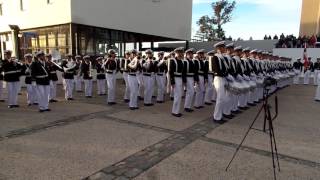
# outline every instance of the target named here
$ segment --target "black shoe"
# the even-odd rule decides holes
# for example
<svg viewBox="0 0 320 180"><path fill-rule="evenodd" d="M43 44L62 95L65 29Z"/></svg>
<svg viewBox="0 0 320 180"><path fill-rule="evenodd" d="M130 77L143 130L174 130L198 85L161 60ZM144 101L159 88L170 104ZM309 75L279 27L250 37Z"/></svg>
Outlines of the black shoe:
<svg viewBox="0 0 320 180"><path fill-rule="evenodd" d="M86 98L92 98L92 96L86 96Z"/></svg>
<svg viewBox="0 0 320 180"><path fill-rule="evenodd" d="M194 106L195 109L201 109L201 106Z"/></svg>
<svg viewBox="0 0 320 180"><path fill-rule="evenodd" d="M11 105L15 108L19 108L21 106L17 105Z"/></svg>
<svg viewBox="0 0 320 180"><path fill-rule="evenodd" d="M257 104L252 103L248 103L249 106L255 106Z"/></svg>
<svg viewBox="0 0 320 180"><path fill-rule="evenodd" d="M320 100L316 99L315 100L316 102L320 102Z"/></svg>
<svg viewBox="0 0 320 180"><path fill-rule="evenodd" d="M22 95L22 93L18 93L18 95Z"/></svg>
<svg viewBox="0 0 320 180"><path fill-rule="evenodd" d="M49 111L47 112L51 111L51 109L47 109L44 111Z"/></svg>
<svg viewBox="0 0 320 180"><path fill-rule="evenodd" d="M194 110L190 108L185 108L184 110L187 112L193 112Z"/></svg>
<svg viewBox="0 0 320 180"><path fill-rule="evenodd" d="M170 100L173 101L174 101L174 97L171 97Z"/></svg>
<svg viewBox="0 0 320 180"><path fill-rule="evenodd" d="M8 105L8 107L9 109L14 108L13 105Z"/></svg>
<svg viewBox="0 0 320 180"><path fill-rule="evenodd" d="M28 106L32 106L31 102L30 104L29 102Z"/></svg>
<svg viewBox="0 0 320 180"><path fill-rule="evenodd" d="M151 104L144 104L144 106L153 106L152 102Z"/></svg>
<svg viewBox="0 0 320 180"><path fill-rule="evenodd" d="M231 113L236 114L238 114L242 112L239 110L235 110L237 111L231 111Z"/></svg>
<svg viewBox="0 0 320 180"><path fill-rule="evenodd" d="M156 98L156 96L152 96L152 98Z"/></svg>
<svg viewBox="0 0 320 180"><path fill-rule="evenodd" d="M5 100L0 100L0 102L5 102Z"/></svg>
<svg viewBox="0 0 320 180"><path fill-rule="evenodd" d="M244 110L250 109L247 107L239 107L239 109Z"/></svg>
<svg viewBox="0 0 320 180"><path fill-rule="evenodd" d="M222 120L217 120L213 119L213 122L217 124L223 124L227 122L228 121Z"/></svg>
<svg viewBox="0 0 320 180"><path fill-rule="evenodd" d="M177 117L181 117L183 115L181 113L177 114L172 113L173 116Z"/></svg>
<svg viewBox="0 0 320 180"><path fill-rule="evenodd" d="M47 110L39 110L40 113L42 113L46 111Z"/></svg>
<svg viewBox="0 0 320 180"><path fill-rule="evenodd" d="M68 101L70 101L74 100L74 98L67 98Z"/></svg>
<svg viewBox="0 0 320 180"><path fill-rule="evenodd" d="M232 119L234 116L232 114L228 115L223 114L223 118L224 117L228 119Z"/></svg>
<svg viewBox="0 0 320 180"><path fill-rule="evenodd" d="M115 105L117 103L113 102L108 102L108 105Z"/></svg>
<svg viewBox="0 0 320 180"><path fill-rule="evenodd" d="M129 103L131 101L128 99L124 99L125 104L126 103Z"/></svg>
<svg viewBox="0 0 320 180"><path fill-rule="evenodd" d="M160 103L164 103L164 101L157 101L157 103L162 104Z"/></svg>
<svg viewBox="0 0 320 180"><path fill-rule="evenodd" d="M261 102L257 101L254 101L255 104L259 104Z"/></svg>
<svg viewBox="0 0 320 180"><path fill-rule="evenodd" d="M205 105L209 105L208 106L212 105L212 103L206 102L205 101Z"/></svg>
<svg viewBox="0 0 320 180"><path fill-rule="evenodd" d="M80 90L81 91L75 91L78 93L84 92Z"/></svg>
<svg viewBox="0 0 320 180"><path fill-rule="evenodd" d="M140 96L138 96L139 101L140 100L144 100L144 98Z"/></svg>
<svg viewBox="0 0 320 180"><path fill-rule="evenodd" d="M49 100L49 103L53 103L54 102L51 98L51 100Z"/></svg>
<svg viewBox="0 0 320 180"><path fill-rule="evenodd" d="M140 108L137 107L129 107L130 110L136 110Z"/></svg>
<svg viewBox="0 0 320 180"><path fill-rule="evenodd" d="M217 101L215 100L211 100L212 103L215 103Z"/></svg>
<svg viewBox="0 0 320 180"><path fill-rule="evenodd" d="M33 105L38 105L38 103L33 103Z"/></svg>
<svg viewBox="0 0 320 180"><path fill-rule="evenodd" d="M204 108L204 106L200 106L200 110L202 108Z"/></svg>

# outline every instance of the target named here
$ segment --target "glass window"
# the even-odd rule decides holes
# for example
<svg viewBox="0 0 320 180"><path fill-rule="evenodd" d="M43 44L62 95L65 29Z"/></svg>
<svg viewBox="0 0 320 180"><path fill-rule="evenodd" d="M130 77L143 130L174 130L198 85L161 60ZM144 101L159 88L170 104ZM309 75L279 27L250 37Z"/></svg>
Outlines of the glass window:
<svg viewBox="0 0 320 180"><path fill-rule="evenodd" d="M46 40L46 35L39 35L39 47L42 48L47 47Z"/></svg>
<svg viewBox="0 0 320 180"><path fill-rule="evenodd" d="M58 34L58 46L66 46L66 34Z"/></svg>
<svg viewBox="0 0 320 180"><path fill-rule="evenodd" d="M56 47L56 38L55 34L49 34L48 37L48 47L52 48L55 47Z"/></svg>

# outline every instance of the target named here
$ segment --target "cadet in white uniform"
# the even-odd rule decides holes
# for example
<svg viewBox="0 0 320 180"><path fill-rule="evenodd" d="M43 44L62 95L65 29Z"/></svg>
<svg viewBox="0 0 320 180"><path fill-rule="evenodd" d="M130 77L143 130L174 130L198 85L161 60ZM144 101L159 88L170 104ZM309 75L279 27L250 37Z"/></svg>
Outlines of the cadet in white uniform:
<svg viewBox="0 0 320 180"><path fill-rule="evenodd" d="M155 71L156 75L157 89L157 103L163 103L164 101L164 97L166 90L166 81L167 65L167 57L164 57L164 53L163 51L158 53L158 59L159 60L155 61Z"/></svg>
<svg viewBox="0 0 320 180"><path fill-rule="evenodd" d="M116 73L118 72L119 68L118 63L116 57L116 51L112 49L108 50L108 56L104 63L104 68L106 72L107 86L108 90L108 94L107 101L108 105L112 105L116 104Z"/></svg>
<svg viewBox="0 0 320 180"><path fill-rule="evenodd" d="M184 65L183 60L184 52L184 48L182 47L178 48L177 48L174 50L175 54L176 54L174 59L170 59L169 66L169 73L170 77L169 79L171 86L173 90L174 97L172 111L172 115L176 117L180 117L182 116L181 111L181 102L183 91L183 79L185 75L184 69L183 67Z"/></svg>
<svg viewBox="0 0 320 180"><path fill-rule="evenodd" d="M92 68L92 64L90 60L90 56L86 55L88 56L84 56L84 60L81 64L80 67L80 75L84 81L85 89L85 97L88 98L92 98Z"/></svg>
<svg viewBox="0 0 320 180"><path fill-rule="evenodd" d="M4 59L2 62L2 69L4 77L5 82L6 80L6 85L8 92L8 108L15 108L19 107L18 102L18 92L20 85L20 78L22 67L22 65L14 60L11 56L12 52L8 50L4 52Z"/></svg>
<svg viewBox="0 0 320 180"><path fill-rule="evenodd" d="M153 60L153 51L150 49L149 49L145 52L147 56L145 60L142 65L143 82L144 86L144 105L147 106L151 106L153 105L152 101L152 97L154 90L154 78L155 66Z"/></svg>
<svg viewBox="0 0 320 180"><path fill-rule="evenodd" d="M130 110L134 110L139 109L138 106L138 92L139 90L137 76L137 72L140 67L139 66L139 58L141 58L137 56L137 52L136 50L132 50L131 53L130 62L128 65L128 79L130 94L130 99L129 106Z"/></svg>
<svg viewBox="0 0 320 180"><path fill-rule="evenodd" d="M191 49L186 50L185 55L184 66L184 70L186 74L185 80L184 78L183 81L185 84L186 88L186 92L184 108L186 112L193 112L192 106L194 94L195 92L194 86L195 88L195 83L198 83L199 81L197 74L195 72L195 67L193 59L193 55L195 50L193 48L189 48Z"/></svg>

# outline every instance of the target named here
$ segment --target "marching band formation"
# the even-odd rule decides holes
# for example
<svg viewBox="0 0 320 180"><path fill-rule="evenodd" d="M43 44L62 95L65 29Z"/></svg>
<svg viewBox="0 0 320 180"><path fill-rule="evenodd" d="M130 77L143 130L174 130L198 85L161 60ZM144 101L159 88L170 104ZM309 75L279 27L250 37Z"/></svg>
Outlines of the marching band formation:
<svg viewBox="0 0 320 180"><path fill-rule="evenodd" d="M29 106L38 104L39 112L50 111L49 102L56 102L56 91L58 78L57 71L61 71L63 75L63 87L65 91L65 100L70 101L74 100L73 91L81 92L84 83L84 94L86 98L93 98L93 68L96 72L97 93L100 97L106 95L108 105L116 105L117 73L121 72L125 85L123 99L128 105L131 110L138 110L138 100L143 100L145 106L151 106L157 103L165 103L165 94L169 94L173 102L172 109L172 116L182 117L181 109L188 113L201 108L212 105L215 101L215 106L213 114L213 122L221 124L250 106L254 106L263 99L264 79L269 76L277 79L277 85L270 87L270 93L275 92L277 88L282 88L290 85L293 77L295 84L303 66L300 60L291 65L291 59L275 56L267 52L249 49L239 46L235 47L233 43L226 45L223 41L214 45L214 50L209 52L202 50L195 51L192 47L184 52L184 48L177 48L166 57L164 52L158 52L158 57L154 57L153 50L146 50L144 55L136 50L126 52L125 57L120 59L116 58L116 50L109 50L106 57L99 57L92 61L91 57L87 55L82 57L69 55L60 63L53 61L51 54L44 54L41 50L34 55L26 54L21 62L11 58L11 51L5 51L5 56L0 67L0 101L4 101L2 94L3 80L5 81L8 92L8 108L19 107L17 99L20 87L20 76L25 76L25 83L27 87L27 102ZM320 72L320 59L318 59L317 72ZM320 87L318 87L318 96L320 101ZM154 102L153 97L157 98ZM184 105L182 101L184 96Z"/></svg>

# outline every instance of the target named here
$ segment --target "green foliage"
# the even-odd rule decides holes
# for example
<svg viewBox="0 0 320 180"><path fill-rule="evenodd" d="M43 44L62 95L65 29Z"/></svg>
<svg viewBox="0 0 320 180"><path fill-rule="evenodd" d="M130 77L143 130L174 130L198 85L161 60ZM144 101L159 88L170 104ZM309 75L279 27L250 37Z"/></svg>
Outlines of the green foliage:
<svg viewBox="0 0 320 180"><path fill-rule="evenodd" d="M213 12L213 16L211 17L207 16L209 15L203 16L197 21L197 25L199 25L199 31L204 34L205 34L206 37L205 37L208 41L212 41L216 39L225 39L225 32L222 27L225 24L231 21L232 17L232 13L235 7L236 3L235 1L230 2L227 0L219 0L217 1L212 3L211 5Z"/></svg>

